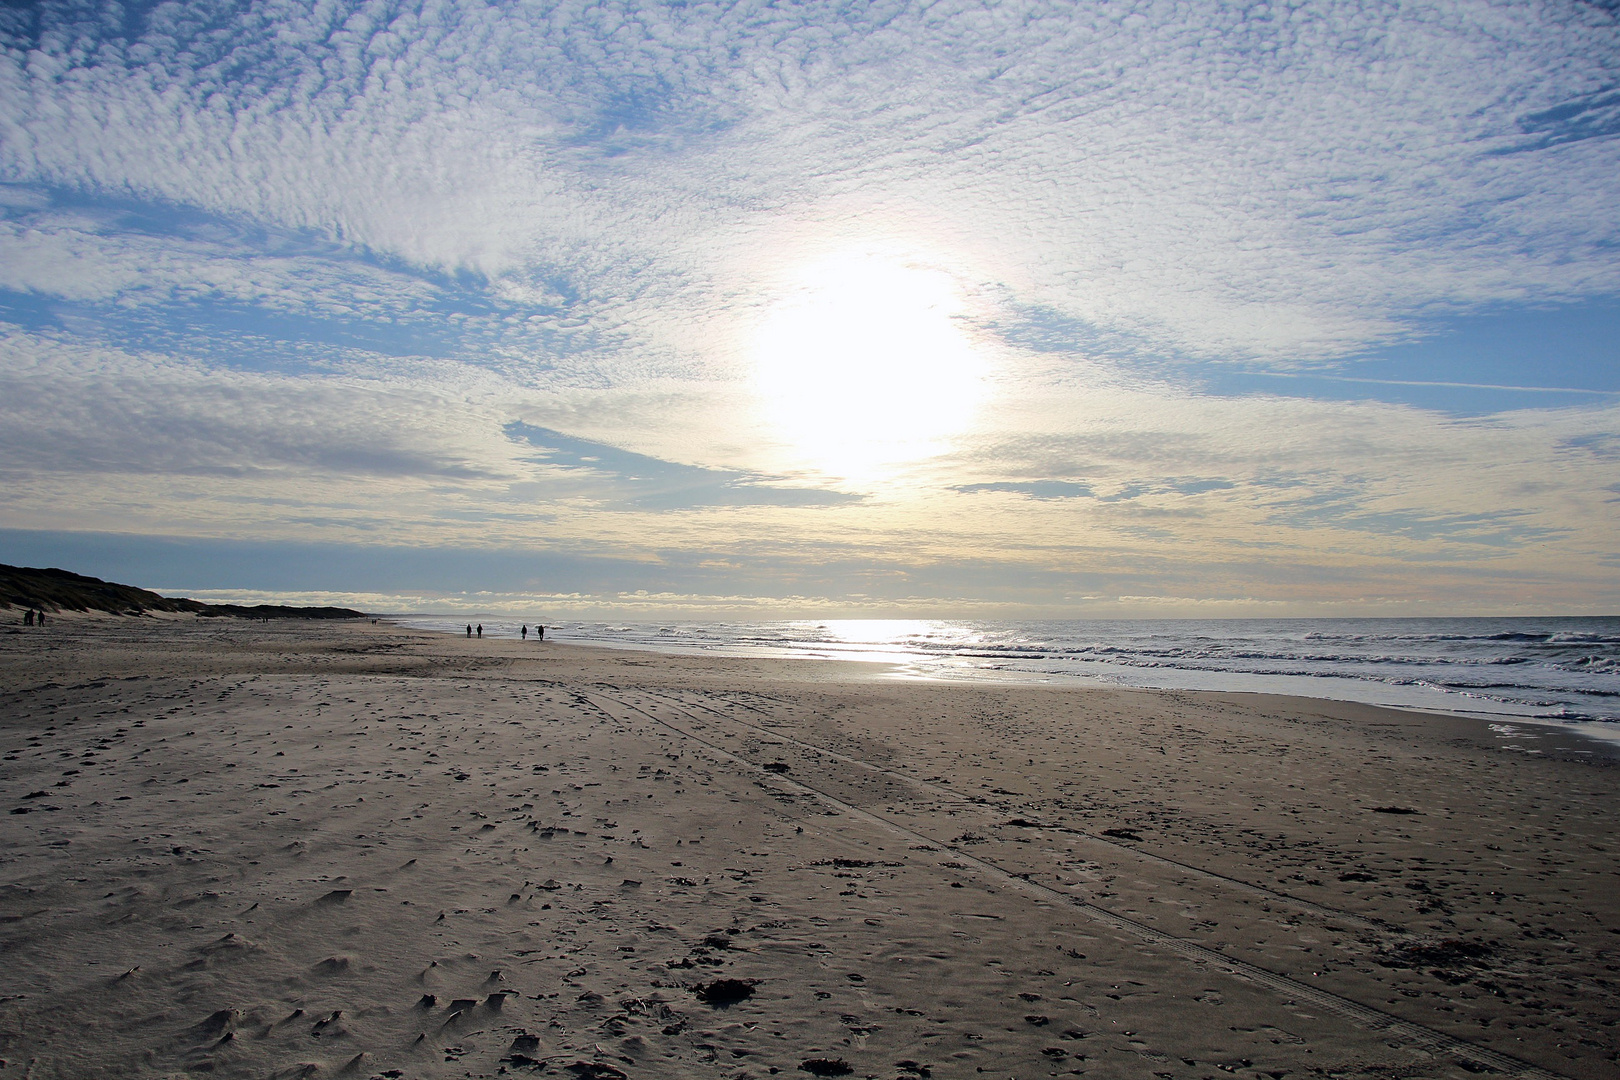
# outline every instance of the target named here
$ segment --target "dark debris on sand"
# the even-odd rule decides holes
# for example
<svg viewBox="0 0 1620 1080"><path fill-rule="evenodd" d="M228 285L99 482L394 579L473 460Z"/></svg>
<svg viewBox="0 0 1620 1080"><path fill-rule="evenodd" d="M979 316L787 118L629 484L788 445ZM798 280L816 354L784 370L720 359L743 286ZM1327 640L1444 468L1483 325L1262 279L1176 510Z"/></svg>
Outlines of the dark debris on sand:
<svg viewBox="0 0 1620 1080"><path fill-rule="evenodd" d="M718 1009L727 1008L754 995L757 980L725 978L704 984L695 985L691 989L700 1001Z"/></svg>
<svg viewBox="0 0 1620 1080"><path fill-rule="evenodd" d="M1430 974L1445 981L1455 983L1466 981L1469 977L1462 969L1482 967L1494 952L1493 946L1484 942L1455 938L1416 942L1381 951L1375 961L1383 967L1421 970L1428 969Z"/></svg>
<svg viewBox="0 0 1620 1080"><path fill-rule="evenodd" d="M604 1063L579 1061L563 1067L572 1073L581 1080L628 1080L627 1074L618 1068Z"/></svg>

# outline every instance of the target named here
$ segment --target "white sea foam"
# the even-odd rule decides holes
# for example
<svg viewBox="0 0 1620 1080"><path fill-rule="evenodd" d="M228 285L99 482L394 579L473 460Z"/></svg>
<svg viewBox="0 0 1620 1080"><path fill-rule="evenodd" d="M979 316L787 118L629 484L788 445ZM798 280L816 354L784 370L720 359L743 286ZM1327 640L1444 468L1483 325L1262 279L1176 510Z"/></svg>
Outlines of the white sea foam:
<svg viewBox="0 0 1620 1080"><path fill-rule="evenodd" d="M1620 739L1620 617L1433 619L956 621L938 620L878 620L633 624L568 622L547 626L548 640L660 651L885 662L902 678L1083 681L1149 688L1266 692L1579 726L1597 735ZM402 614L390 620L424 628L464 633L466 618ZM517 637L520 624L503 618L483 620L485 636Z"/></svg>

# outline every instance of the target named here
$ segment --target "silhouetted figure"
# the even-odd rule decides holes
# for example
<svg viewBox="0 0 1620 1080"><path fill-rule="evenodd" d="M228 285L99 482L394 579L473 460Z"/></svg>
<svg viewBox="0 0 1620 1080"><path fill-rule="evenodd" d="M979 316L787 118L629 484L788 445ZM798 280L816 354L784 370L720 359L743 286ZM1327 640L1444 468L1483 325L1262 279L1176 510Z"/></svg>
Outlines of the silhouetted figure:
<svg viewBox="0 0 1620 1080"><path fill-rule="evenodd" d="M44 625L46 621L46 617L44 611L41 609L36 612L36 624L40 626Z"/></svg>
<svg viewBox="0 0 1620 1080"><path fill-rule="evenodd" d="M544 640L545 628L543 625L537 625L537 636L538 640L542 641Z"/></svg>
<svg viewBox="0 0 1620 1080"><path fill-rule="evenodd" d="M483 630L481 622L480 624L478 624L476 629L477 637L481 638Z"/></svg>
<svg viewBox="0 0 1620 1080"><path fill-rule="evenodd" d="M466 629L466 636L470 639L473 635L473 629L471 624L467 624Z"/></svg>
<svg viewBox="0 0 1620 1080"><path fill-rule="evenodd" d="M24 626L33 626L35 622L35 614L34 609L30 608L25 612Z"/></svg>
<svg viewBox="0 0 1620 1080"><path fill-rule="evenodd" d="M521 628L520 634L522 639L526 641L528 630L527 626L525 623Z"/></svg>

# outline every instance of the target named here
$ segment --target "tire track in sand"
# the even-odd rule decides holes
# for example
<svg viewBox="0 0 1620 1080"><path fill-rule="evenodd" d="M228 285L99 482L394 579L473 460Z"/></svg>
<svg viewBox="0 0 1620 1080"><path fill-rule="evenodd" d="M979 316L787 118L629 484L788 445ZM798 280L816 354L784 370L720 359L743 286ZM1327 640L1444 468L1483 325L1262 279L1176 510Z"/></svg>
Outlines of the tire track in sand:
<svg viewBox="0 0 1620 1080"><path fill-rule="evenodd" d="M1368 1029L1383 1032L1393 1038L1432 1053L1448 1055L1470 1065L1526 1080L1571 1080L1566 1076L1401 1018L1175 936L1007 870L992 861L926 835L896 821L848 803L809 784L778 774L662 717L597 689L582 699L603 698L709 750L729 762L754 773L760 784L806 795L852 817L912 841L939 848L985 875L1040 899L1061 901L1100 925L1170 951L1200 965L1206 965L1277 992L1293 1002L1307 1002ZM829 752L830 756L859 766L865 763ZM607 716L613 713L594 699L591 703ZM779 732L759 731L779 738Z"/></svg>
<svg viewBox="0 0 1620 1080"><path fill-rule="evenodd" d="M1216 885L1250 893L1267 901L1390 936L1408 938L1412 935L1404 927L1306 900L1259 885L1078 830L1045 825L1048 830L1060 832L1117 853L1125 853L1138 860L1196 876ZM737 718L705 704L684 701L671 695L637 689L647 697L662 698L689 715L693 707L756 733L885 777L905 783L943 798L957 801L962 807L984 818L992 817L991 809L971 797L946 786L852 757ZM727 702L763 715L761 710L740 702Z"/></svg>

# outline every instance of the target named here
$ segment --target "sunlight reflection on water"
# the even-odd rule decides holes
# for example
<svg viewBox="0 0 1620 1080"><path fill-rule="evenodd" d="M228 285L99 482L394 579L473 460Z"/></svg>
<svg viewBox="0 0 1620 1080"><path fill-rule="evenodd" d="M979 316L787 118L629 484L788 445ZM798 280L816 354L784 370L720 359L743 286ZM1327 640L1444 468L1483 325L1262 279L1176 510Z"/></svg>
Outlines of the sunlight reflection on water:
<svg viewBox="0 0 1620 1080"><path fill-rule="evenodd" d="M923 620L818 620L652 624L567 621L548 628L548 640L669 652L855 661L893 665L886 677L919 679L1084 682L1147 688L1262 692L1544 722L1610 721L1580 726L1620 740L1620 617L1551 619L1083 620L1059 621ZM465 616L390 616L391 621L453 633L464 632ZM484 621L486 636L516 637L521 623L502 618Z"/></svg>

